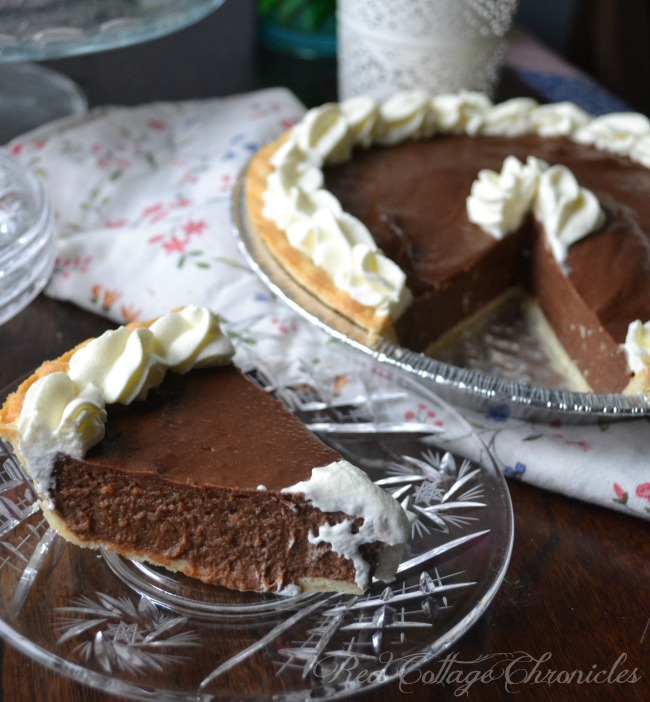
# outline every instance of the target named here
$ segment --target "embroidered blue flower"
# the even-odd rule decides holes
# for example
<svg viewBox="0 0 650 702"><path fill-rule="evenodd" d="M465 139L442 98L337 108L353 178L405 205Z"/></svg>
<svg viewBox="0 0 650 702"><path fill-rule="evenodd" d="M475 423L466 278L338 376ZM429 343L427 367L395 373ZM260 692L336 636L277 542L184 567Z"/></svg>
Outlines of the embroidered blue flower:
<svg viewBox="0 0 650 702"><path fill-rule="evenodd" d="M221 155L221 161L227 161L232 160L237 158L239 149L241 149L253 153L259 149L259 144L253 141L249 140L245 133L240 133L233 135L229 141L231 147Z"/></svg>
<svg viewBox="0 0 650 702"><path fill-rule="evenodd" d="M514 468L510 466L505 466L504 472L507 477L520 478L525 474L526 468L525 463L517 462Z"/></svg>
<svg viewBox="0 0 650 702"><path fill-rule="evenodd" d="M510 415L510 410L508 406L504 404L502 405L494 405L489 407L487 415L489 419L499 422L503 422L507 421Z"/></svg>

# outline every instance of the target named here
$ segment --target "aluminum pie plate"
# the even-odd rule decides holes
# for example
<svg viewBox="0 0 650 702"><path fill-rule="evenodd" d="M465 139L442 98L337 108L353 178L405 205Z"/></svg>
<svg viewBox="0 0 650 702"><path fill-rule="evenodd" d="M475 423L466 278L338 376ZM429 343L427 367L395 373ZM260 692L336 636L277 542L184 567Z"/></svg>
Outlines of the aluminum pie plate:
<svg viewBox="0 0 650 702"><path fill-rule="evenodd" d="M536 421L551 421L555 419L573 423L588 423L604 418L613 420L650 415L650 395L595 394L580 389L581 381L574 369L568 367L567 359L559 364L554 360L559 347L557 342L549 339L550 330L533 302L517 295L509 296L479 324L465 329L458 337L439 351L438 358L416 352L380 337L374 337L320 301L279 266L250 222L245 205L245 170L234 188L232 212L235 231L242 252L252 268L272 292L310 322L331 335L383 363L398 367L431 385L440 396L463 407Z"/></svg>

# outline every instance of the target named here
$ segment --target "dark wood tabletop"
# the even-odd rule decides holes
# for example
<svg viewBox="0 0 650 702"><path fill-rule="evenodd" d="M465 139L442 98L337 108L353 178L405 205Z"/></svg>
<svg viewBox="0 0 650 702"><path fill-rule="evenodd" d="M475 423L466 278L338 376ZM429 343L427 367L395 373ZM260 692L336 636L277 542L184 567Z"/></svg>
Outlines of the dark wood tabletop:
<svg viewBox="0 0 650 702"><path fill-rule="evenodd" d="M515 541L511 562L502 586L486 613L442 656L402 682L354 697L359 700L453 700L467 687L467 700L495 699L573 701L650 700L650 531L648 522L512 481L508 482L515 514ZM53 61L49 64L74 78L86 93L91 105L144 103L155 100L177 100L231 94L271 85L287 85L309 106L336 97L334 61L307 61L268 54L257 47L252 2L231 0L206 20L173 35L137 46L83 57ZM0 328L0 387L5 387L47 358L55 357L80 341L108 329L111 323L73 306L40 296L26 309ZM26 700L54 702L107 702L116 698L73 681L41 666L7 644L0 643L2 699L11 702ZM512 667L510 677L491 678L490 668L501 653L520 662ZM531 92L506 73L500 88L504 96Z"/></svg>

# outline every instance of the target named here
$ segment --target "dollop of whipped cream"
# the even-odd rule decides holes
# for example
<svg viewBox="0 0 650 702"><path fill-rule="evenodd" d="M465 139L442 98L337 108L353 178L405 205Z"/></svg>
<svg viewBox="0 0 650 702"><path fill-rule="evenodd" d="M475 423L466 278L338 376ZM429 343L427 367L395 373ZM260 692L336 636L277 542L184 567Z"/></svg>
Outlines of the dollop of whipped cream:
<svg viewBox="0 0 650 702"><path fill-rule="evenodd" d="M625 352L630 370L635 374L650 369L650 322L643 323L639 320L635 320L629 326L623 348Z"/></svg>
<svg viewBox="0 0 650 702"><path fill-rule="evenodd" d="M551 166L542 160L534 157L529 157L525 165L514 156L508 156L500 173L489 170L482 170L473 184L466 203L468 219L493 237L500 239L520 226L527 214L532 210L544 228L547 240L557 261L563 263L566 259L570 245L598 229L604 221L604 214L596 197L591 191L580 186L572 172L562 165Z"/></svg>
<svg viewBox="0 0 650 702"><path fill-rule="evenodd" d="M626 156L630 154L638 140L650 134L650 119L644 115L638 113L630 112L628 113L612 113L595 118L577 130L573 137L576 142L592 145L599 149Z"/></svg>
<svg viewBox="0 0 650 702"><path fill-rule="evenodd" d="M434 128L430 97L424 91L399 92L380 105L380 118L376 124L374 141L384 145L395 145L408 140L425 138L432 135Z"/></svg>
<svg viewBox="0 0 650 702"><path fill-rule="evenodd" d="M366 590L370 580L370 567L361 554L360 547L364 544L379 541L388 545L380 553L375 576L384 581L392 581L403 554L403 550L409 536L410 524L407 512L390 496L382 489L373 483L365 473L343 459L325 466L314 468L310 479L283 489L282 493L303 493L306 500L324 512L342 512L355 518L362 517L364 522L355 534L352 519L345 519L333 525L322 525L316 535L309 535L310 543L328 542L335 552L351 560L356 568L355 580L361 590Z"/></svg>
<svg viewBox="0 0 650 702"><path fill-rule="evenodd" d="M519 227L530 210L538 188L539 174L549 166L545 162L534 157L529 157L525 165L513 155L505 159L501 172L497 172L487 169L481 170L473 184L466 202L468 219L495 238L500 239Z"/></svg>
<svg viewBox="0 0 650 702"><path fill-rule="evenodd" d="M322 263L337 270L335 285L348 292L358 302L375 308L376 314L398 317L411 299L403 272L369 241L373 238L361 232L362 223L351 225L337 199L324 189L323 166L349 160L355 147L366 148L375 143L390 145L440 134L512 136L529 133L551 138L563 136L598 149L624 155L650 166L650 119L638 113L618 113L594 118L571 101L541 105L529 98L515 98L495 105L484 93L466 91L450 94L431 95L419 90L400 92L382 104L367 96L353 97L339 104L330 103L308 111L272 158L273 172L268 176L264 199L264 215L285 232L292 226L291 239L318 267ZM564 261L567 244L586 234L584 222L592 220L591 230L597 228L601 215L588 191L575 187L567 174L549 173L542 198L535 211L545 219L555 254ZM521 167L509 162L501 174L481 174L470 204L472 221L482 221L494 236L503 236L529 204L531 160ZM561 213L551 216L552 200L561 206Z"/></svg>
<svg viewBox="0 0 650 702"><path fill-rule="evenodd" d="M570 136L589 123L592 118L587 112L573 103L567 102L539 105L528 114L534 132L541 136L550 138L555 137Z"/></svg>
<svg viewBox="0 0 650 702"><path fill-rule="evenodd" d="M493 104L485 94L467 91L451 94L442 94L431 98L431 106L436 132L443 133L477 135L485 122L487 113L493 108Z"/></svg>
<svg viewBox="0 0 650 702"><path fill-rule="evenodd" d="M369 147L372 143L376 125L379 118L379 108L377 102L373 99L367 96L356 96L347 99L340 104L340 108L348 122L352 134L354 139L354 144L364 147Z"/></svg>
<svg viewBox="0 0 650 702"><path fill-rule="evenodd" d="M538 107L538 104L533 98L514 98L491 107L485 111L483 122L481 126L481 134L505 136L515 136L530 132L531 124L531 116Z"/></svg>
<svg viewBox="0 0 650 702"><path fill-rule="evenodd" d="M594 193L579 185L573 173L566 167L556 164L540 175L534 206L534 214L544 227L546 238L557 261L563 263L567 258L569 246L598 229L603 223L605 216Z"/></svg>
<svg viewBox="0 0 650 702"><path fill-rule="evenodd" d="M184 373L195 367L215 366L228 364L234 354L234 346L221 329L218 318L205 308L189 306L159 318L148 327L120 328L107 331L75 352L70 359L67 372L60 371L41 377L28 389L17 423L20 451L43 498L48 499L53 464L57 454L62 453L79 459L93 446L102 441L107 417L106 406L114 403L129 404L137 399L144 399L149 391L161 383L167 370Z"/></svg>
<svg viewBox="0 0 650 702"><path fill-rule="evenodd" d="M344 114L336 103L329 103L307 112L302 121L293 128L293 136L298 147L305 152L314 152L329 163L335 163L344 161L350 158L354 138Z"/></svg>

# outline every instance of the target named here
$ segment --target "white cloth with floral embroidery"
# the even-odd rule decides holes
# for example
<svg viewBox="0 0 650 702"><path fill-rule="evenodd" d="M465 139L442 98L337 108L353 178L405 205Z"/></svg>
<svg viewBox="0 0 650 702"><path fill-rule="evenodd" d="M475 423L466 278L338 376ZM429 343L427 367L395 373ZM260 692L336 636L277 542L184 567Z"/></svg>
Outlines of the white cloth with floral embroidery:
<svg viewBox="0 0 650 702"><path fill-rule="evenodd" d="M148 318L189 302L208 306L223 316L256 350L257 355L289 378L298 377L307 365L323 366L336 347L336 363L357 352L336 343L273 299L245 262L234 236L229 204L232 187L251 153L302 115L305 109L289 91L279 88L213 100L143 105L135 108L108 107L97 109L80 118L53 123L14 141L5 147L15 158L32 167L44 183L56 208L58 261L46 294L70 301L120 323L135 318ZM650 421L645 419L585 426L535 424L512 419L504 420L463 412L506 474L569 496L650 518ZM461 438L453 448L462 454L465 448Z"/></svg>

